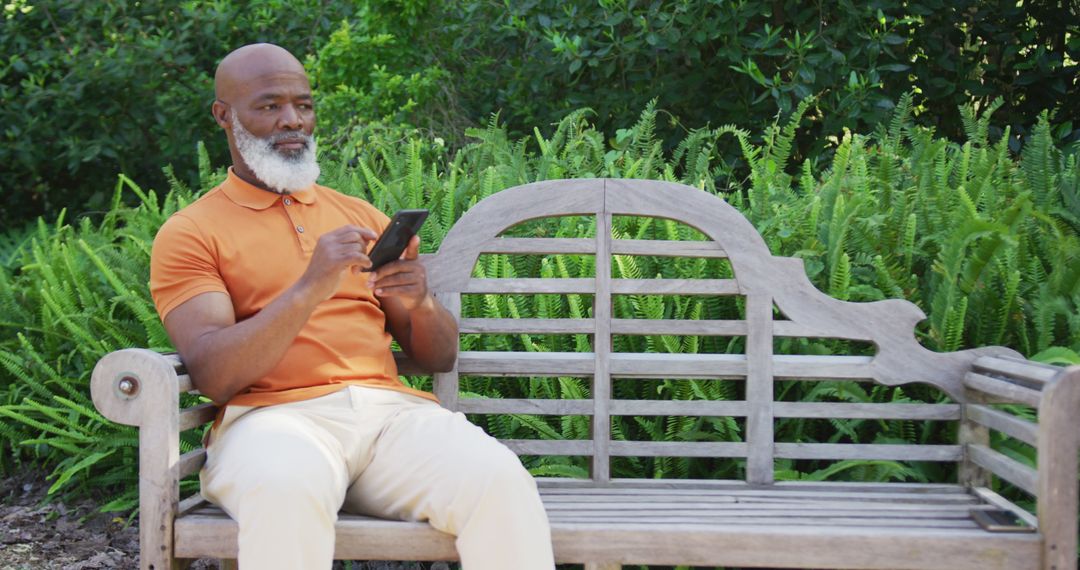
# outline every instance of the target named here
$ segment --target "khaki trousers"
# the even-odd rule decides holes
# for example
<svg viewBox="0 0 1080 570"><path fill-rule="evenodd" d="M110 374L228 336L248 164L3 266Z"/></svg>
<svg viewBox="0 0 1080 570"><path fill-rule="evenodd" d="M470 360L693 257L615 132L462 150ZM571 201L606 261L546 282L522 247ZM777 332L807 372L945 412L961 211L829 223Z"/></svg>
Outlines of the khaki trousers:
<svg viewBox="0 0 1080 570"><path fill-rule="evenodd" d="M334 549L334 526L339 510L392 519L429 522L435 529L455 535L463 570L551 570L554 566L548 521L534 481L512 452L466 420L463 414L451 412L431 401L390 390L350 386L330 395L309 400L264 407L230 407L207 448L208 460L201 474L202 494L238 522L239 569L323 570L331 568Z"/></svg>

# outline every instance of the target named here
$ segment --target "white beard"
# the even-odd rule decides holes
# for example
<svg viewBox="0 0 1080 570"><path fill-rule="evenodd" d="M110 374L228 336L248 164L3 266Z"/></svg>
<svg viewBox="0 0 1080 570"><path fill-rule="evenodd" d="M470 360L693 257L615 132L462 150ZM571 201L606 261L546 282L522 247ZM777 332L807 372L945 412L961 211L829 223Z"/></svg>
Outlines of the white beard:
<svg viewBox="0 0 1080 570"><path fill-rule="evenodd" d="M264 138L257 137L245 128L240 121L236 110L232 108L230 119L237 149L244 161L260 181L273 191L283 195L304 190L312 186L318 178L320 170L316 157L316 143L313 137L300 132L284 132ZM292 155L286 155L274 149L274 144L281 140L303 138L306 147Z"/></svg>

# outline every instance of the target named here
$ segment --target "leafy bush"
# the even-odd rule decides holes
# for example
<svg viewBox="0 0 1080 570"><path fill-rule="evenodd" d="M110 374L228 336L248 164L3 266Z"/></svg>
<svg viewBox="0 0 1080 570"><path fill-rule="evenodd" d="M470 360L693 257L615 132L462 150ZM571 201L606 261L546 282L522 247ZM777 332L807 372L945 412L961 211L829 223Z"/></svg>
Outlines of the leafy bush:
<svg viewBox="0 0 1080 570"><path fill-rule="evenodd" d="M974 0L949 1L939 0L808 3L791 0L566 3L553 0L534 0L507 4L476 1L447 4L419 0L405 4L425 8L380 27L400 48L377 55L355 52L344 56L361 62L374 56L390 77L434 77L445 70L446 83L438 97L421 94L411 112L414 122L443 124L446 107L474 121L498 111L513 133L528 134L533 125L552 125L573 108L589 107L596 111L595 124L606 133L630 122L645 102L657 97L667 118L662 124L672 145L686 133L668 126L681 124L690 129L736 121L758 131L811 95L817 96L796 146L798 156L815 156L826 147L828 137L846 128L865 133L887 117L902 95L914 89L922 95L915 112L947 138L962 141L965 135L957 106L974 102L983 109L999 96L1005 97L998 121L1012 127L1014 151L1043 109L1057 109L1055 136L1064 141L1080 140L1080 111L1066 101L1079 87L1080 15L1074 2L1064 8L1048 4L1022 6ZM395 17L389 2L368 13L374 23ZM454 131L438 131L438 135L455 140Z"/></svg>
<svg viewBox="0 0 1080 570"><path fill-rule="evenodd" d="M385 211L421 206L433 211L422 232L425 252L434 250L454 221L475 202L504 188L544 179L602 176L677 180L721 195L751 219L775 254L800 256L816 286L839 298L860 301L903 296L921 306L930 317L918 334L925 345L937 351L997 343L1058 359L1080 348L1078 272L1080 248L1076 195L1080 164L1056 148L1045 118L1019 161L1008 152L1007 139L989 140L989 111L962 110L970 139L960 146L911 124L911 99L905 98L890 121L871 134L842 136L827 169L790 160L803 104L786 124L769 127L757 145L749 133L731 126L693 131L669 154L656 135L657 110L648 106L636 124L611 137L591 125L586 110L569 114L549 133L514 140L498 122L467 132L474 142L454 152L438 141L419 135L403 140L371 130L350 163L327 163L323 183L368 199ZM0 435L23 459L55 464L56 487L70 489L135 479L132 431L103 421L87 402L87 380L94 362L107 351L135 345L169 348L146 291L149 247L157 226L196 195L174 178L165 197L143 190L123 176L106 215L37 225L28 242L20 239L0 281L0 308L6 316L0 341L0 413L6 417ZM939 441L951 436L939 428L900 421L839 420L826 426L785 419L776 432L797 441ZM621 418L613 426L614 438L740 440L740 426L718 418ZM858 462L827 466L792 462L781 465L783 477L865 477L871 479L943 480L949 474L932 467L886 462ZM573 296L535 296L529 299L469 299L463 310L487 318L586 314L588 301ZM612 471L619 476L735 476L739 465L735 462L659 458L616 462ZM542 418L518 415L486 420L489 431L503 437L575 438L589 430L584 418ZM468 380L462 389L477 396L586 398L589 386L580 379L564 378L509 387L483 379ZM919 386L849 390L819 382L815 387L790 388L789 399L823 397L854 401L937 401L942 396ZM669 304L632 297L616 309L637 317L726 318L732 309L709 300ZM489 275L581 276L592 270L569 256L536 266L492 256L477 269ZM621 397L665 397L732 398L717 383L661 381L656 385L639 384ZM721 269L690 261L664 265L646 259L616 263L618 275L712 276ZM635 350L723 352L739 348L708 340L660 336L618 341ZM751 173L732 193L716 185L721 141L735 140ZM554 339L539 334L492 340L486 349L573 350L587 348L587 338ZM615 232L641 238L689 236L687 228L630 218L617 221ZM528 463L535 473L581 475L585 465L571 458L546 458ZM588 235L590 226L565 221L529 229L561 237ZM837 352L850 347L825 340L780 346L781 351ZM221 179L202 154L202 188ZM124 191L136 194L138 206L126 207L119 198ZM463 346L476 348L479 339L464 337Z"/></svg>
<svg viewBox="0 0 1080 570"><path fill-rule="evenodd" d="M313 0L82 2L14 0L6 3L0 21L0 120L5 125L0 153L0 190L8 195L0 222L23 221L67 207L74 213L104 211L115 172L123 172L144 184L163 188L160 166L172 163L181 181L196 182L193 141L206 139L215 162L227 159L226 149L208 112L214 66L224 54L244 43L273 40L305 59L321 96L322 134L336 144L358 139L355 129L376 121L425 129L456 147L467 142L464 131L497 111L513 136L529 135L534 124L549 128L574 108L594 108L593 122L605 134L632 123L638 110L657 97L665 119L658 124L670 150L690 129L736 122L758 133L811 94L817 97L797 140L795 157L812 157L836 147L827 138L843 131L867 132L885 117L903 94L915 89L922 95L914 113L950 140L964 140L963 121L954 109L972 101L984 108L998 95L1004 98L995 122L1010 126L1014 152L1044 109L1056 109L1051 133L1062 143L1080 139L1080 107L1068 104L1079 88L1080 37L1076 3L996 3L983 0L884 0L805 3L792 0L567 3L553 0L436 2L432 0L317 1Z"/></svg>
<svg viewBox="0 0 1080 570"><path fill-rule="evenodd" d="M109 207L110 187L118 171L159 187L165 183L161 167L172 163L183 181L195 182L194 141L212 141L210 153L221 160L228 156L224 141L208 110L213 100L213 74L219 60L232 49L256 41L273 41L299 54L312 52L315 43L355 10L350 2L258 0L252 2L210 1L72 2L60 0L6 2L0 22L0 51L5 55L0 67L0 120L4 126L0 147L0 189L7 197L0 223L30 219L46 212L51 219L64 206L76 213L103 211Z"/></svg>

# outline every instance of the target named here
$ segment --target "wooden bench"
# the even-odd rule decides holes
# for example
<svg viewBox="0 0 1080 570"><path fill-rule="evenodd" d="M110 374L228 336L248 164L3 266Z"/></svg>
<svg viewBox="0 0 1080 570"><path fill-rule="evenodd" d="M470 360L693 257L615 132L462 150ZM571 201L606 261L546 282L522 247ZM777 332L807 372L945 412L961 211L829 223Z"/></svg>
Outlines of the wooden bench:
<svg viewBox="0 0 1080 570"><path fill-rule="evenodd" d="M502 191L478 203L452 227L436 254L425 258L433 292L459 319L462 334L589 334L592 352L461 352L455 370L434 376L435 391L444 406L472 414L591 415L591 440L506 440L519 455L586 456L592 464L590 479L538 479L550 514L556 560L598 570L638 564L746 567L982 570L1077 569L1077 455L1080 444L1080 366L1066 370L1026 361L1012 350L998 347L937 354L918 345L913 328L925 315L903 299L855 304L832 299L811 286L800 259L773 257L758 233L739 212L713 195L682 185L654 181L597 179L541 182ZM141 568L182 568L184 559L236 557L236 524L197 495L180 501L178 482L204 464L204 449L181 453L177 434L209 422L216 410L208 403L180 410L181 394L193 389L178 357L130 348L104 356L93 373L92 388L95 405L108 419L140 428L140 514ZM781 418L860 418L952 422L958 435L954 445L776 442L775 425ZM453 538L421 524L342 515L337 525L336 558L363 560L456 560ZM958 468L956 484L774 481L775 460L887 460L953 463ZM874 382L889 386L921 382L947 395L944 403L858 403L777 401L773 383L795 379ZM746 422L741 441L680 442L622 441L612 437L613 416L726 416ZM612 298L621 295L742 296L745 317L734 320L658 320L613 318ZM580 294L594 299L590 314L566 319L487 319L461 315L462 295ZM709 457L742 462L744 480L621 479L610 476L613 457ZM488 399L459 397L459 379L478 376L519 378L564 376L591 379L591 399ZM474 267L480 254L596 256L594 278L473 278ZM746 386L742 400L640 401L613 398L612 382L627 379L718 379ZM613 256L704 257L729 261L734 279L612 279ZM744 337L742 354L625 353L612 351L612 336L650 334ZM612 215L672 219L699 230L708 239L693 241L612 239ZM774 337L834 338L873 343L873 356L774 355ZM594 219L596 238L505 237L504 231L521 222L560 215ZM1033 533L990 533L975 526L969 511L999 507L1014 511L1039 530ZM1037 471L990 447L992 430L1037 449ZM1035 517L988 488L995 476L1038 499ZM1039 423L1028 421L995 405L1008 401L1037 409ZM401 359L402 374L415 372Z"/></svg>

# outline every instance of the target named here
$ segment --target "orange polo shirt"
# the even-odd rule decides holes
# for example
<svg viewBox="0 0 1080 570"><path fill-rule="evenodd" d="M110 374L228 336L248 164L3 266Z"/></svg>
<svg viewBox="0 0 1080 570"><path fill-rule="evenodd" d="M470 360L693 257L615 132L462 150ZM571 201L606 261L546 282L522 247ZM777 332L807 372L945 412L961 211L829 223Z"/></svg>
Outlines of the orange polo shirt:
<svg viewBox="0 0 1080 570"><path fill-rule="evenodd" d="M230 168L226 181L168 219L158 232L152 249L150 287L152 296L162 321L175 308L201 293L218 292L230 295L237 323L256 314L298 281L307 267L320 236L349 223L382 232L389 223L387 216L365 201L319 186L286 196L259 189L236 176ZM261 406L308 399L331 393L351 384L396 390L435 400L432 394L408 388L400 381L390 349L391 339L379 301L367 286L368 274L354 275L347 271L333 297L320 303L272 371L229 401L228 405Z"/></svg>

